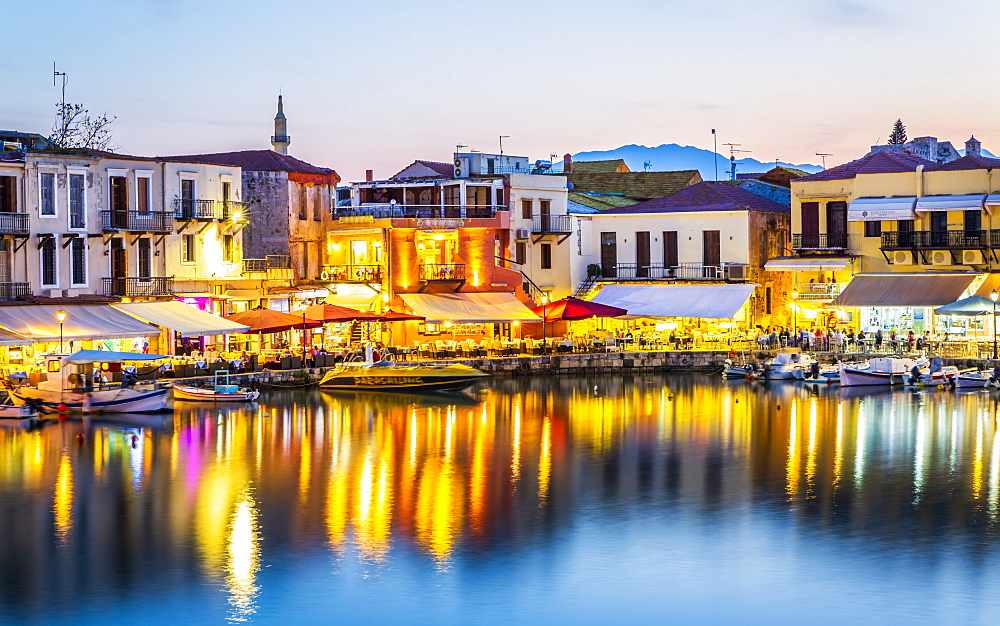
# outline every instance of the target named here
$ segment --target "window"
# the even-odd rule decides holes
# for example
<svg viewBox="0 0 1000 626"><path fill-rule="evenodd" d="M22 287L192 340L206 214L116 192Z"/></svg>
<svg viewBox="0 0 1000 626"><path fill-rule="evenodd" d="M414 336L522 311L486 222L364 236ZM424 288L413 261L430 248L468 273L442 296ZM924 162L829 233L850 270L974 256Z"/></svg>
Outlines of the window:
<svg viewBox="0 0 1000 626"><path fill-rule="evenodd" d="M881 237L881 226L882 226L880 221L865 221L864 224L864 237Z"/></svg>
<svg viewBox="0 0 1000 626"><path fill-rule="evenodd" d="M525 242L516 242L515 245L515 259L514 259L517 264L523 265L526 263L527 255L527 248Z"/></svg>
<svg viewBox="0 0 1000 626"><path fill-rule="evenodd" d="M677 267L678 263L678 231L662 231L663 241L663 264L664 268L670 268Z"/></svg>
<svg viewBox="0 0 1000 626"><path fill-rule="evenodd" d="M0 212L7 213L12 213L17 212L16 178L11 176L0 176Z"/></svg>
<svg viewBox="0 0 1000 626"><path fill-rule="evenodd" d="M521 200L521 213L522 219L532 219L533 215L533 200Z"/></svg>
<svg viewBox="0 0 1000 626"><path fill-rule="evenodd" d="M84 285L87 283L86 258L86 240L81 237L77 237L72 240L70 248L71 274L71 280L73 285Z"/></svg>
<svg viewBox="0 0 1000 626"><path fill-rule="evenodd" d="M137 193L137 212L141 214L147 214L150 210L150 178L140 177L136 179Z"/></svg>
<svg viewBox="0 0 1000 626"><path fill-rule="evenodd" d="M182 242L181 261L185 263L196 263L196 239L195 235L183 235Z"/></svg>
<svg viewBox="0 0 1000 626"><path fill-rule="evenodd" d="M551 244L541 244L540 249L540 265L541 269L552 269L552 263Z"/></svg>
<svg viewBox="0 0 1000 626"><path fill-rule="evenodd" d="M643 278L649 277L650 259L650 234L647 230L642 232L636 232L636 277Z"/></svg>
<svg viewBox="0 0 1000 626"><path fill-rule="evenodd" d="M765 314L768 315L772 314L772 287L767 286L769 287L765 287L764 302Z"/></svg>
<svg viewBox="0 0 1000 626"><path fill-rule="evenodd" d="M232 262L233 258L233 236L230 234L226 234L222 236L222 250L223 260L227 262Z"/></svg>
<svg viewBox="0 0 1000 626"><path fill-rule="evenodd" d="M301 220L306 220L308 216L308 192L307 188L304 184L299 186L299 207L298 218Z"/></svg>
<svg viewBox="0 0 1000 626"><path fill-rule="evenodd" d="M39 175L40 195L40 214L52 216L56 215L55 206L55 174L51 173L42 173Z"/></svg>
<svg viewBox="0 0 1000 626"><path fill-rule="evenodd" d="M85 179L84 175L78 174L71 174L69 177L69 198L70 228L85 228L86 224L85 205L85 194L84 187Z"/></svg>
<svg viewBox="0 0 1000 626"><path fill-rule="evenodd" d="M56 286L56 247L54 237L47 237L42 245L41 252L41 275L42 285L49 286Z"/></svg>
<svg viewBox="0 0 1000 626"><path fill-rule="evenodd" d="M316 192L314 200L312 204L313 212L313 221L322 221L322 203L320 199L319 187Z"/></svg>
<svg viewBox="0 0 1000 626"><path fill-rule="evenodd" d="M982 227L981 212L978 208L974 210L966 210L964 213L964 230L969 231L979 231Z"/></svg>
<svg viewBox="0 0 1000 626"><path fill-rule="evenodd" d="M142 238L137 241L138 273L138 277L143 278L148 278L152 276L151 241L147 238Z"/></svg>

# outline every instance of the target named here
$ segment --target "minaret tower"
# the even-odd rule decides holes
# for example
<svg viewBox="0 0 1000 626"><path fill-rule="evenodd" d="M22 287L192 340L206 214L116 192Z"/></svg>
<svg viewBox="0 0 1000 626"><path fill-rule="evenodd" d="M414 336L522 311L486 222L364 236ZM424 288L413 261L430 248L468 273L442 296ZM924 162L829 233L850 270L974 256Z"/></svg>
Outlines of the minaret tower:
<svg viewBox="0 0 1000 626"><path fill-rule="evenodd" d="M274 119L274 134L271 138L273 150L283 155L287 155L289 145L291 140L287 133L287 120L283 112L283 107L282 96L279 94L277 113Z"/></svg>

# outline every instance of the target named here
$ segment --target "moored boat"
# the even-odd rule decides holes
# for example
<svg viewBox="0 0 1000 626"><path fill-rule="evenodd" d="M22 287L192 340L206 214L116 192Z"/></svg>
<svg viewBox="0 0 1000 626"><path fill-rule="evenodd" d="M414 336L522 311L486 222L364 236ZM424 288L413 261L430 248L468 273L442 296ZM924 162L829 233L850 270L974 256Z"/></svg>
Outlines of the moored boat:
<svg viewBox="0 0 1000 626"><path fill-rule="evenodd" d="M751 379L760 377L763 373L755 364L749 363L738 365L734 364L731 359L726 359L723 371L723 377L729 379Z"/></svg>
<svg viewBox="0 0 1000 626"><path fill-rule="evenodd" d="M214 402L253 402L260 396L259 391L230 383L228 371L217 371L215 375L214 384L203 387L198 387L187 385L174 385L174 398L178 400Z"/></svg>
<svg viewBox="0 0 1000 626"><path fill-rule="evenodd" d="M908 358L885 357L871 358L866 366L851 366L844 364L839 364L840 383L842 387L857 386L889 386L902 384L905 378L914 366L919 366L918 362Z"/></svg>
<svg viewBox="0 0 1000 626"><path fill-rule="evenodd" d="M984 389L989 385L990 379L986 374L978 370L966 370L958 373L955 377L955 387L963 389Z"/></svg>
<svg viewBox="0 0 1000 626"><path fill-rule="evenodd" d="M768 380L787 380L800 378L799 374L803 373L809 369L815 361L811 356L801 353L798 348L785 348L764 366L764 378Z"/></svg>
<svg viewBox="0 0 1000 626"><path fill-rule="evenodd" d="M319 382L320 389L337 390L356 390L402 392L462 391L489 374L461 363L401 365L388 361L373 362L373 350L368 344L365 348L365 362L346 362L327 372Z"/></svg>

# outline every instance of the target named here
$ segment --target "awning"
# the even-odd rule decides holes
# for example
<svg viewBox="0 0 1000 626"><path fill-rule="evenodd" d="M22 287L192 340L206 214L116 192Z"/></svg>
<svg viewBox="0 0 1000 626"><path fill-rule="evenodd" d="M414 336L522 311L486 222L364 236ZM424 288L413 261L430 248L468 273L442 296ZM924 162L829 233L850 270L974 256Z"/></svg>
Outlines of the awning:
<svg viewBox="0 0 1000 626"><path fill-rule="evenodd" d="M33 341L58 341L60 336L60 325L56 318L56 311L63 310L67 313L63 327L63 341L69 341L139 337L154 337L160 334L158 329L108 305L20 305L22 306L0 307L0 325L21 334Z"/></svg>
<svg viewBox="0 0 1000 626"><path fill-rule="evenodd" d="M541 318L534 313L511 293L501 292L481 293L415 294L399 294L405 303L416 313L432 321L474 322L499 322L522 321L540 322Z"/></svg>
<svg viewBox="0 0 1000 626"><path fill-rule="evenodd" d="M923 273L921 274L860 274L855 276L839 296L832 302L832 306L847 306L851 307L870 306L940 306L957 301L980 274L939 274Z"/></svg>
<svg viewBox="0 0 1000 626"><path fill-rule="evenodd" d="M77 364L142 361L156 360L169 358L168 356L155 354L128 352L109 351L99 350L80 350L64 358L65 362Z"/></svg>
<svg viewBox="0 0 1000 626"><path fill-rule="evenodd" d="M910 220L915 218L914 207L916 200L915 196L901 197L859 198L850 203L848 211L848 221Z"/></svg>
<svg viewBox="0 0 1000 626"><path fill-rule="evenodd" d="M928 211L945 211L975 209L983 209L986 194L972 194L970 195L934 195L921 197L917 201L915 210L919 212Z"/></svg>
<svg viewBox="0 0 1000 626"><path fill-rule="evenodd" d="M325 299L326 303L362 310L366 310L370 309L372 304L379 294L371 288L365 285L355 284L336 284L334 288Z"/></svg>
<svg viewBox="0 0 1000 626"><path fill-rule="evenodd" d="M0 346L16 346L25 345L31 343L29 339L17 333L3 329L0 329Z"/></svg>
<svg viewBox="0 0 1000 626"><path fill-rule="evenodd" d="M176 332L182 337L192 337L242 333L248 330L249 326L238 324L177 301L163 301L159 302L126 303L111 305L115 308L139 319Z"/></svg>
<svg viewBox="0 0 1000 626"><path fill-rule="evenodd" d="M984 204L986 206L995 206L1000 205L1000 194L991 194L986 197Z"/></svg>
<svg viewBox="0 0 1000 626"><path fill-rule="evenodd" d="M834 257L778 257L768 260L763 268L768 271L843 271L847 269L847 265L852 261L854 257Z"/></svg>
<svg viewBox="0 0 1000 626"><path fill-rule="evenodd" d="M677 317L730 319L736 316L754 291L756 285L610 285L603 288L591 301L602 304L627 309L629 317Z"/></svg>
<svg viewBox="0 0 1000 626"><path fill-rule="evenodd" d="M257 289L229 289L226 295L232 299L241 300L254 300L269 297L262 294L261 290Z"/></svg>

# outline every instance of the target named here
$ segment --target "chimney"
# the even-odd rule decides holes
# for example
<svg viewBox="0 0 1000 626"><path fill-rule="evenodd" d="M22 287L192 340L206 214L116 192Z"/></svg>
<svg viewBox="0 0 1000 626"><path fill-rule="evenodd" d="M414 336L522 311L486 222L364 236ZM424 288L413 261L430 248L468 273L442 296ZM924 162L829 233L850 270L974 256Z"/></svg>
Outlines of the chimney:
<svg viewBox="0 0 1000 626"><path fill-rule="evenodd" d="M368 169L365 174L366 178L365 177L366 182L370 182L374 180L374 171L370 169Z"/></svg>
<svg viewBox="0 0 1000 626"><path fill-rule="evenodd" d="M572 155L568 153L564 155L563 164L563 172L568 173L572 172Z"/></svg>
<svg viewBox="0 0 1000 626"><path fill-rule="evenodd" d="M981 156L981 143L972 136L969 140L965 142L965 152L966 156L972 155Z"/></svg>

